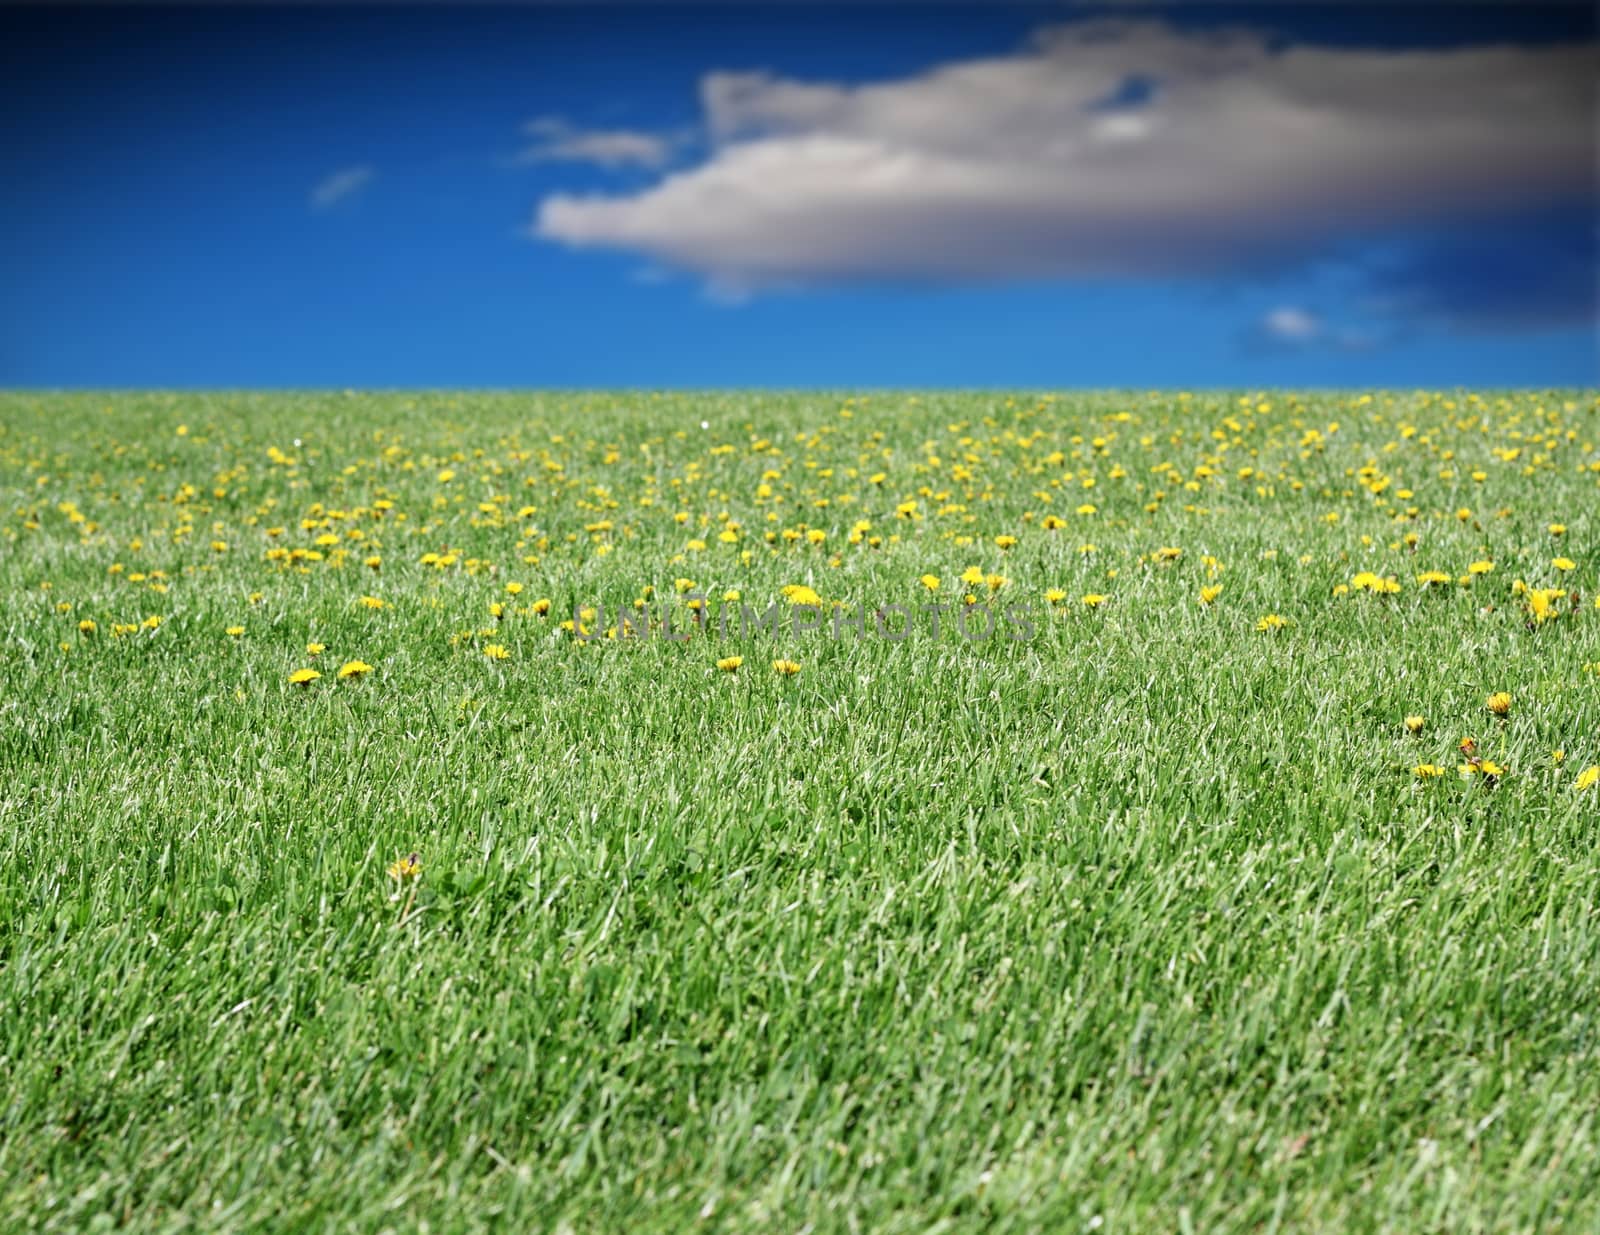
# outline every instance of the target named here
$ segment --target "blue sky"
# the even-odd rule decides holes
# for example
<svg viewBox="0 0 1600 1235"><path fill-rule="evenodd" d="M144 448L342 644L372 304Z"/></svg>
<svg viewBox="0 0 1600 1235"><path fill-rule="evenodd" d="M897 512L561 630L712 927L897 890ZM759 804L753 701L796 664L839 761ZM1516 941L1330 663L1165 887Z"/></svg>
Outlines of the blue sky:
<svg viewBox="0 0 1600 1235"><path fill-rule="evenodd" d="M518 8L0 8L0 68L8 98L0 135L0 386L892 386L1595 385L1594 20L1587 6L1253 5L1234 9L1121 4L1108 7L545 6Z"/></svg>

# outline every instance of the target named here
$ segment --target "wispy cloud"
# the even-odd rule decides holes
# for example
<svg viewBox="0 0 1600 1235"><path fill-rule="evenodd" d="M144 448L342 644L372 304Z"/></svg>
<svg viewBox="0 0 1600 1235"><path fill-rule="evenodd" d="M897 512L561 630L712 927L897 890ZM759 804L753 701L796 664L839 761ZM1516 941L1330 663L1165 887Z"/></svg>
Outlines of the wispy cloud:
<svg viewBox="0 0 1600 1235"><path fill-rule="evenodd" d="M562 161L589 163L610 169L631 166L654 170L664 167L673 155L678 139L675 135L624 129L583 130L574 127L561 117L549 116L536 119L524 126L524 133L534 141L518 154L515 161L521 163Z"/></svg>
<svg viewBox="0 0 1600 1235"><path fill-rule="evenodd" d="M699 86L709 155L638 192L548 195L536 208L535 234L574 247L622 250L702 277L709 286L748 289L861 281L985 282L993 280L1208 277L1297 268L1341 254L1354 238L1503 217L1556 203L1593 205L1593 47L1492 45L1404 50L1282 44L1254 30L1192 31L1151 20L1102 19L1048 28L1015 54L950 63L910 77L855 85L799 80L763 72L710 72ZM660 149L646 143L633 162L646 167Z"/></svg>
<svg viewBox="0 0 1600 1235"><path fill-rule="evenodd" d="M1312 341L1323 333L1323 324L1320 318L1302 308L1294 306L1280 306L1267 313L1260 323L1262 330L1271 338L1289 343L1302 343Z"/></svg>
<svg viewBox="0 0 1600 1235"><path fill-rule="evenodd" d="M1371 326L1361 327L1330 321L1323 315L1302 306L1286 304L1271 309L1255 321L1242 339L1246 349L1253 352L1291 353L1315 349L1348 352L1366 351L1392 340L1391 334Z"/></svg>
<svg viewBox="0 0 1600 1235"><path fill-rule="evenodd" d="M369 186L376 176L376 170L373 166L364 164L343 168L328 175L313 188L309 196L310 207L315 210L327 210L344 201L354 198Z"/></svg>

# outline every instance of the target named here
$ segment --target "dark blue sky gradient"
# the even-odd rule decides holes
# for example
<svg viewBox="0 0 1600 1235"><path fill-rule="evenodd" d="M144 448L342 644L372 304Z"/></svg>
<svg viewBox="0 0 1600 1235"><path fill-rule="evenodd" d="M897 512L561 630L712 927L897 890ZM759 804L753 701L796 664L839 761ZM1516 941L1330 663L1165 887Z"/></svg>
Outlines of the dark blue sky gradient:
<svg viewBox="0 0 1600 1235"><path fill-rule="evenodd" d="M654 182L657 173L514 161L528 119L558 113L581 127L689 130L701 120L696 83L708 69L769 69L793 78L855 83L909 76L941 62L1014 52L1037 27L1092 11L1086 7L794 7L351 8L0 9L0 267L0 386L886 386L1551 385L1600 383L1593 314L1596 261L1594 199L1430 233L1399 229L1335 260L1268 275L1240 270L1224 279L1065 281L923 288L821 287L722 304L689 275L641 278L650 263L630 255L568 249L530 235L535 206L551 192L628 190ZM1595 37L1586 6L1258 6L1164 10L1183 26L1245 25L1307 42L1372 46L1580 42ZM1280 304L1304 304L1351 329L1341 345L1273 346L1251 332L1261 316ZM325 210L314 209L309 196L330 175L358 165L374 168L371 184ZM1382 269L1393 299L1378 325L1365 321L1356 273Z"/></svg>

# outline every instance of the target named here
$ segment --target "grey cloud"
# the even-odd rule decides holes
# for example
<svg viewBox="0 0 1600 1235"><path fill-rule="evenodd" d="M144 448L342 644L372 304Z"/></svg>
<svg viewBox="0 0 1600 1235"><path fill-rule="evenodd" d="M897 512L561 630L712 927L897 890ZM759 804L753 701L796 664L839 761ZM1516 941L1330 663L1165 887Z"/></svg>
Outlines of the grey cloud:
<svg viewBox="0 0 1600 1235"><path fill-rule="evenodd" d="M1591 47L1484 46L1400 51L1275 44L1251 30L1193 34L1153 21L1099 20L1049 28L1015 54L944 65L910 78L854 86L796 81L766 73L711 72L700 83L705 125L715 144L705 160L631 194L549 196L537 207L535 234L571 246L623 250L696 273L715 285L751 288L858 280L978 281L1023 278L1167 277L1229 273L1302 261L1332 252L1341 240L1369 229L1418 226L1548 203L1593 201L1595 50Z"/></svg>

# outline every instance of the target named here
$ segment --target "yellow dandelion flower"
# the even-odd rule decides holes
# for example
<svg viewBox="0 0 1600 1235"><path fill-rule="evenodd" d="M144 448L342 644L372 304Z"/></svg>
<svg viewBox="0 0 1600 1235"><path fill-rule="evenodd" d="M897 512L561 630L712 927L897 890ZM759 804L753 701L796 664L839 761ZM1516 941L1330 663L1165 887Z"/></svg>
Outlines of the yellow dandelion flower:
<svg viewBox="0 0 1600 1235"><path fill-rule="evenodd" d="M1222 592L1222 585L1207 585L1200 588L1199 599L1200 604L1208 606L1214 603Z"/></svg>
<svg viewBox="0 0 1600 1235"><path fill-rule="evenodd" d="M1089 593L1081 596L1081 603L1085 606L1091 608L1096 608L1103 604L1108 598L1106 594L1093 593Z"/></svg>
<svg viewBox="0 0 1600 1235"><path fill-rule="evenodd" d="M1576 568L1576 563L1571 559L1564 557L1557 557L1552 560L1551 564L1554 569L1561 572L1570 572Z"/></svg>
<svg viewBox="0 0 1600 1235"><path fill-rule="evenodd" d="M357 679L372 671L373 666L360 660L352 660L342 665L337 674L339 679Z"/></svg>
<svg viewBox="0 0 1600 1235"><path fill-rule="evenodd" d="M1512 706L1512 697L1509 692L1499 691L1490 694L1486 700L1485 706L1494 715L1504 717L1508 715Z"/></svg>
<svg viewBox="0 0 1600 1235"><path fill-rule="evenodd" d="M1600 779L1600 765L1591 765L1580 772L1573 782L1573 790L1578 791L1584 791L1594 786Z"/></svg>
<svg viewBox="0 0 1600 1235"><path fill-rule="evenodd" d="M358 602L364 607L371 610L380 610L386 607L386 602L379 598L368 595L363 595Z"/></svg>
<svg viewBox="0 0 1600 1235"><path fill-rule="evenodd" d="M78 623L77 628L81 634L92 635L96 632L98 628L96 622L86 618Z"/></svg>
<svg viewBox="0 0 1600 1235"><path fill-rule="evenodd" d="M1404 726L1408 733L1416 734L1422 731L1425 726L1426 722L1424 717L1420 715L1407 715L1404 720Z"/></svg>
<svg viewBox="0 0 1600 1235"><path fill-rule="evenodd" d="M735 655L720 659L716 661L716 667L721 671L729 673L737 671L743 665L743 657Z"/></svg>
<svg viewBox="0 0 1600 1235"><path fill-rule="evenodd" d="M290 673L288 679L289 683L299 686L306 686L319 679L322 675L314 669L308 668L301 668Z"/></svg>
<svg viewBox="0 0 1600 1235"><path fill-rule="evenodd" d="M418 853L414 853L395 859L387 868L387 874L391 877L402 883L408 882L415 879L421 874L422 868L420 864Z"/></svg>
<svg viewBox="0 0 1600 1235"><path fill-rule="evenodd" d="M1536 625L1542 625L1545 621L1560 615L1555 603L1566 595L1561 589L1535 589L1528 592L1528 610Z"/></svg>
<svg viewBox="0 0 1600 1235"><path fill-rule="evenodd" d="M1349 585L1354 589L1367 591L1374 594L1398 594L1402 589L1397 580L1392 577L1381 577L1370 571L1363 571L1352 577Z"/></svg>
<svg viewBox="0 0 1600 1235"><path fill-rule="evenodd" d="M1414 775L1420 779L1430 779L1439 777L1443 775L1443 768L1435 764L1429 763L1424 763L1415 766L1412 770Z"/></svg>
<svg viewBox="0 0 1600 1235"><path fill-rule="evenodd" d="M941 584L941 579L937 576L930 573L920 576L919 582L925 589L931 592L937 591Z"/></svg>
<svg viewBox="0 0 1600 1235"><path fill-rule="evenodd" d="M792 676L800 672L802 667L799 663L788 659L777 659L772 662L773 669L781 676Z"/></svg>
<svg viewBox="0 0 1600 1235"><path fill-rule="evenodd" d="M306 650L307 654L314 657L320 655L325 649L325 644L318 642L311 642L306 645Z"/></svg>
<svg viewBox="0 0 1600 1235"><path fill-rule="evenodd" d="M241 625L232 625L225 628L225 634L231 637L237 638L242 636L245 632L245 627Z"/></svg>
<svg viewBox="0 0 1600 1235"><path fill-rule="evenodd" d="M1255 629L1259 632L1265 633L1282 629L1288 625L1288 620L1274 613L1263 616L1256 624Z"/></svg>
<svg viewBox="0 0 1600 1235"><path fill-rule="evenodd" d="M492 660L505 660L509 658L510 654L507 648L502 645L496 644L489 644L484 646L483 651L485 656Z"/></svg>

